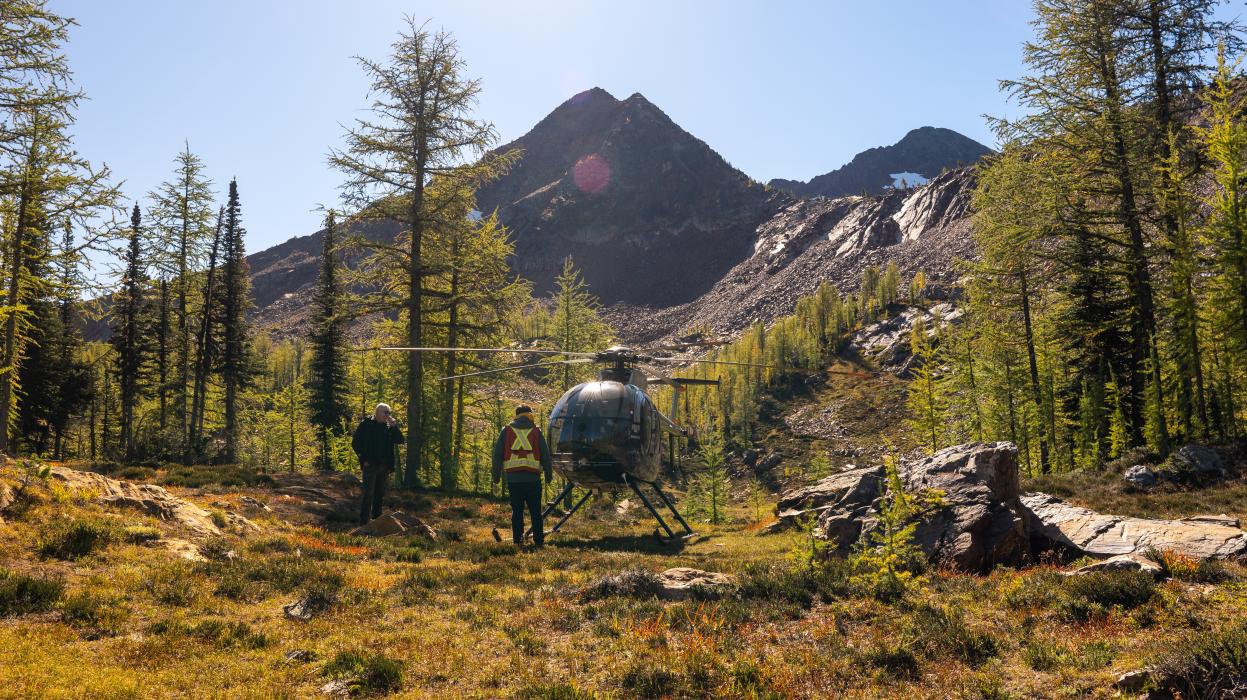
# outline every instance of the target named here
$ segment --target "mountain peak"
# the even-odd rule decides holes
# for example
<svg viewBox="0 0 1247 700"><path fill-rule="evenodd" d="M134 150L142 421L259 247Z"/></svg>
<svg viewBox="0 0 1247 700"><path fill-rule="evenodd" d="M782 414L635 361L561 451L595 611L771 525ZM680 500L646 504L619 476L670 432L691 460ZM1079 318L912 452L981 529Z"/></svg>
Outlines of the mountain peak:
<svg viewBox="0 0 1247 700"><path fill-rule="evenodd" d="M526 134L497 150L521 149L523 155L507 175L481 187L476 196L481 211L497 210L501 221L511 230L517 248L514 270L533 282L538 294L548 291L569 254L601 301L659 305L688 301L709 288L724 272L749 254L756 226L770 214L769 195L702 142L684 130L639 92L619 101L600 88L589 89L564 102ZM621 260L638 260L638 265L621 264Z"/></svg>
<svg viewBox="0 0 1247 700"><path fill-rule="evenodd" d="M872 148L858 154L846 165L805 182L777 179L771 181L770 186L804 197L822 196L831 198L856 194L882 194L895 185L897 175L919 175L925 179L933 178L942 171L976 162L983 156L992 153L991 149L953 130L941 127L923 126L911 130L893 145Z"/></svg>

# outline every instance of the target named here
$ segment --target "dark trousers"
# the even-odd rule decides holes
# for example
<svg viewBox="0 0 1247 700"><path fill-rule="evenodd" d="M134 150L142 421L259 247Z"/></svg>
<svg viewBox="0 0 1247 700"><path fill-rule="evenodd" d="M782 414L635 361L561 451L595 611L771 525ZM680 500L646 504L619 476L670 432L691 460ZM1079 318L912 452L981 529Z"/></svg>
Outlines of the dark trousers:
<svg viewBox="0 0 1247 700"><path fill-rule="evenodd" d="M360 524L366 524L372 519L379 517L382 512L382 504L390 474L390 469L383 467L363 466L362 495L360 510Z"/></svg>
<svg viewBox="0 0 1247 700"><path fill-rule="evenodd" d="M542 486L540 482L508 483L512 517L513 542L518 545L522 544L524 532L524 508L528 509L532 523L534 542L537 546L543 545L544 537L543 525L541 512L542 508L541 498L542 492Z"/></svg>

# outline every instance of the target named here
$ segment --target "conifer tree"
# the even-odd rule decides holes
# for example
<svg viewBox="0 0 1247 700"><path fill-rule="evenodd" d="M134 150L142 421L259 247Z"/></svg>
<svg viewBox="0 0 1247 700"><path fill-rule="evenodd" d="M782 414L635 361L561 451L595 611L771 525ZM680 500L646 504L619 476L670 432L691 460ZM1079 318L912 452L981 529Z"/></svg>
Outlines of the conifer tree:
<svg viewBox="0 0 1247 700"><path fill-rule="evenodd" d="M192 305L194 301L192 273L199 269L212 234L211 221L213 200L212 183L204 174L204 166L200 158L191 152L188 143L176 157L174 175L148 195L152 201L151 216L160 233L161 265L172 277L173 306L171 323L173 335L171 361L175 366L176 381L172 385L172 409L179 422L179 439L184 451L189 447L192 381L195 346L193 335Z"/></svg>
<svg viewBox="0 0 1247 700"><path fill-rule="evenodd" d="M335 212L331 210L326 214L320 273L313 296L313 313L310 338L311 354L307 382L310 391L311 421L316 426L320 450L318 467L327 471L333 468L330 452L330 438L341 433L345 420L349 417L347 366L344 344L345 338L345 322L341 300L342 292L338 278L338 232Z"/></svg>
<svg viewBox="0 0 1247 700"><path fill-rule="evenodd" d="M131 223L119 292L113 303L114 308L112 338L117 357L118 388L120 397L120 439L124 457L129 462L137 457L136 441L134 430L135 411L140 397L147 347L146 339L144 289L147 280L145 260L142 247L142 221L139 207L135 203L131 217Z"/></svg>
<svg viewBox="0 0 1247 700"><path fill-rule="evenodd" d="M331 151L329 162L347 175L344 198L358 210L358 217L401 222L404 231L392 245L357 239L357 245L374 250L373 256L402 261L402 277L388 284L384 308L404 311L407 344L416 348L425 344L425 279L434 273L427 261L425 237L440 211L482 182L497 175L515 158L514 154L479 158L497 138L493 125L474 118L471 113L480 90L479 82L464 76L464 63L454 38L446 32L432 33L411 18L393 46L388 63L357 59L371 82L373 121L359 120L347 132L345 149ZM407 354L407 428L403 485L410 488L418 485L420 465L426 444L424 353ZM435 191L428 188L432 180L444 180L448 184Z"/></svg>
<svg viewBox="0 0 1247 700"><path fill-rule="evenodd" d="M231 180L225 212L223 235L222 292L222 327L223 343L221 363L221 372L224 389L224 450L222 456L225 463L236 463L238 451L238 408L239 392L247 378L247 336L245 315L248 304L249 282L243 242L244 231L241 220L241 211L236 180Z"/></svg>

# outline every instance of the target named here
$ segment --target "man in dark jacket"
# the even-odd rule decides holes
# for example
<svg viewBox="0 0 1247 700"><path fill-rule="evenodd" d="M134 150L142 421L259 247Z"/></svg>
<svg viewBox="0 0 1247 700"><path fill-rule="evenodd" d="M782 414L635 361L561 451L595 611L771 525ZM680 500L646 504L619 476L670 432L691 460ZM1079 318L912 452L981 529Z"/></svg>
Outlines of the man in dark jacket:
<svg viewBox="0 0 1247 700"><path fill-rule="evenodd" d="M394 445L402 443L404 439L390 408L387 404L382 403L377 405L372 416L363 420L353 434L352 447L359 459L363 476L363 491L359 521L362 526L382 513L382 503L389 475L394 469Z"/></svg>
<svg viewBox="0 0 1247 700"><path fill-rule="evenodd" d="M552 463L549 449L540 428L536 428L531 408L522 404L516 410L516 418L502 430L493 447L492 468L493 483L498 484L505 474L510 495L513 540L517 546L523 543L525 506L529 510L535 546L543 546L544 534L541 511L542 477L543 471L547 483L552 479Z"/></svg>

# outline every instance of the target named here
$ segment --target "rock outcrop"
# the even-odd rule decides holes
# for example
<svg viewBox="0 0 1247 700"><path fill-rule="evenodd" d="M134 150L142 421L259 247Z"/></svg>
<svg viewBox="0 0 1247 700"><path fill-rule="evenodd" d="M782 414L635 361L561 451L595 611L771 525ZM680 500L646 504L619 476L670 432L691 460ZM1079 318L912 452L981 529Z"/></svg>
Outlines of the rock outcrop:
<svg viewBox="0 0 1247 700"><path fill-rule="evenodd" d="M878 367L902 376L909 376L915 368L911 345L911 333L920 318L928 331L932 332L948 324L957 322L965 312L949 303L940 303L929 308L909 307L891 317L867 326L853 335L851 341L861 355L873 361Z"/></svg>
<svg viewBox="0 0 1247 700"><path fill-rule="evenodd" d="M1199 516L1178 520L1153 520L1100 514L1042 493L1021 494L1015 446L1011 442L952 446L925 458L904 461L897 469L907 493L938 492L940 504L927 510L916 523L915 541L933 562L968 571L985 572L997 565L1023 564L1041 551L1054 549L1101 558L1143 554L1152 548L1177 551L1201 559L1247 556L1247 536L1237 520L1224 516ZM766 531L776 531L799 521L814 520L815 535L834 543L841 552L846 552L876 526L885 475L883 466L850 469L781 495L777 505L778 521ZM1136 566L1139 561L1120 559L1103 566Z"/></svg>
<svg viewBox="0 0 1247 700"><path fill-rule="evenodd" d="M1175 551L1198 558L1226 558L1247 556L1247 533L1240 529L1238 521L1224 516L1199 516L1177 520L1157 520L1107 515L1073 505L1044 493L1028 493L1021 497L1034 534L1057 546L1096 557L1108 557L1122 554L1143 553L1152 548Z"/></svg>
<svg viewBox="0 0 1247 700"><path fill-rule="evenodd" d="M968 444L946 448L924 459L903 464L900 471L907 491L937 490L943 493L944 506L933 511L919 522L915 535L917 542L933 561L967 571L985 572L997 565L1016 565L1024 562L1030 554L1029 532L1019 497L1020 490L1016 448L1011 442Z"/></svg>
<svg viewBox="0 0 1247 700"><path fill-rule="evenodd" d="M52 477L63 482L72 489L89 491L95 494L95 500L101 504L135 509L164 520L172 522L199 536L220 535L221 531L208 511L188 501L174 496L162 487L150 484L135 484L131 482L116 480L97 473L76 470L60 466L52 468Z"/></svg>
<svg viewBox="0 0 1247 700"><path fill-rule="evenodd" d="M964 445L947 448L927 458L904 462L898 470L907 491L939 491L943 505L928 512L918 523L915 540L932 561L969 571L986 571L999 564L1021 564L1029 554L1027 523L1020 503L1016 447L1010 443ZM883 489L884 469L880 466L854 469L832 475L812 485L783 494L777 506L780 526L805 517L816 517L816 535L833 542L840 551L847 551L874 526Z"/></svg>
<svg viewBox="0 0 1247 700"><path fill-rule="evenodd" d="M658 585L657 596L663 600L684 600L695 597L718 597L732 588L735 582L731 576L722 573L705 571L686 567L669 568L657 575Z"/></svg>

